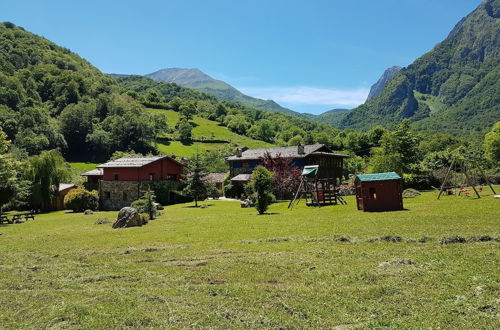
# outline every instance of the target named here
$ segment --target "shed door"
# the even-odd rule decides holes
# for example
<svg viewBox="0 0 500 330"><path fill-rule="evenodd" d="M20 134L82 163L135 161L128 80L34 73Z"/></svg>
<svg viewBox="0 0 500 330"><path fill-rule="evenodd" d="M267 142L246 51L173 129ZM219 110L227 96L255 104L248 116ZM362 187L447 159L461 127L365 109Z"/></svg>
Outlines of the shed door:
<svg viewBox="0 0 500 330"><path fill-rule="evenodd" d="M364 210L363 205L363 200L361 184L360 182L357 182L355 188L356 186L356 193L357 209L360 210Z"/></svg>

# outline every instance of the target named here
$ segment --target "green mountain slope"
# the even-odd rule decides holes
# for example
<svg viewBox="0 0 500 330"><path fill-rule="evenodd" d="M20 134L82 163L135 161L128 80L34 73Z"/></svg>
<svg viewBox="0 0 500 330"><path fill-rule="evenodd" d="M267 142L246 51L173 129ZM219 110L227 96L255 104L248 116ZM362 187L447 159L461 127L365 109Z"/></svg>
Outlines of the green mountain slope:
<svg viewBox="0 0 500 330"><path fill-rule="evenodd" d="M218 122L206 119L195 115L192 121L194 127L192 131L193 136L192 141L187 142L175 140L175 134L167 134L158 140L158 150L164 154L180 157L189 157L199 151L201 151L239 146L246 146L250 148L259 148L272 147L272 144L257 140L231 132L228 128L221 126ZM166 115L169 127L175 127L180 118L179 113L171 110L155 109L147 109L153 113Z"/></svg>
<svg viewBox="0 0 500 330"><path fill-rule="evenodd" d="M305 118L319 122L328 124L334 127L339 127L340 124L343 119L351 110L349 109L331 109L333 110L326 111L318 115L308 114L303 114Z"/></svg>
<svg viewBox="0 0 500 330"><path fill-rule="evenodd" d="M214 79L198 69L167 68L145 75L154 80L164 82L175 83L181 86L195 89L214 96L221 100L227 100L234 101L253 108L261 110L275 112L301 117L301 114L286 108L282 107L272 100L264 100L248 96L242 93L230 85L222 81Z"/></svg>
<svg viewBox="0 0 500 330"><path fill-rule="evenodd" d="M410 118L416 128L447 131L457 134L473 131L484 131L500 118L500 4L500 0L486 0L474 11L458 23L448 37L431 51L419 58L411 65L397 73L385 86L381 94L350 112L342 120L339 127L346 128L364 129L380 124L390 128L403 118Z"/></svg>
<svg viewBox="0 0 500 330"><path fill-rule="evenodd" d="M116 79L104 74L76 54L9 22L0 24L0 126L20 154L34 155L46 150L58 148L72 161L99 162L106 160L115 151L134 151L144 153L160 151L181 156L191 155L198 150L212 149L234 145L247 145L251 147L271 146L257 132L253 134L254 138L247 137L247 129L257 120L243 114L236 103L229 108L231 116L248 121L243 123L244 130L235 125L243 134L237 134L215 121L195 116L190 123L194 126L191 139L181 143L175 136L175 122L168 129L160 127L158 113L168 113L168 119L176 118L180 115L173 111L147 109L148 105L163 107L170 101L183 103L187 105L197 104L196 112L215 111L220 103L215 97L195 90L168 83L156 82L143 76L128 76ZM258 110L246 109L248 113L259 116ZM225 119L227 112L224 107L220 119ZM268 113L272 115L286 116L280 114Z"/></svg>

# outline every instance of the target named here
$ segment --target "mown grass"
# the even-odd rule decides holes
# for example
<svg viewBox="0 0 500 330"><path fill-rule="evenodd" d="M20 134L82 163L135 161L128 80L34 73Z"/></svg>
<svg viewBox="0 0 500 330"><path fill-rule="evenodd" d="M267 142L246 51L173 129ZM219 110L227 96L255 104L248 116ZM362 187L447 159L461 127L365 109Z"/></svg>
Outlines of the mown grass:
<svg viewBox="0 0 500 330"><path fill-rule="evenodd" d="M365 328L382 327L407 328L498 328L499 296L498 248L500 231L498 219L499 201L489 196L479 200L448 196L437 202L435 193L425 193L420 197L405 200L405 211L366 214L355 209L354 198L348 198L348 205L309 209L302 204L290 211L285 203L273 204L267 215L257 216L255 209L243 209L235 202L209 201L206 208L192 208L190 204L168 206L158 219L143 227L113 230L110 224L95 225L97 218L115 219L116 212L99 212L93 215L71 214L60 212L39 215L35 221L22 224L0 226L0 323L4 328L24 327L35 328L56 327L103 328L148 327L168 328L191 327L239 328L250 327L283 328ZM442 237L465 237L465 243L441 244ZM491 240L479 241L478 236L489 236Z"/></svg>
<svg viewBox="0 0 500 330"><path fill-rule="evenodd" d="M96 166L100 165L101 163L81 162L72 162L68 163L70 164L72 170L77 173L84 173L84 172L92 170L96 168Z"/></svg>
<svg viewBox="0 0 500 330"><path fill-rule="evenodd" d="M273 145L262 141L252 139L245 136L239 135L222 126L217 122L196 116L192 120L195 126L192 131L193 142L188 143L179 141L175 141L175 134L168 134L167 136L171 141L167 143L158 142L158 147L159 151L168 155L174 155L182 157L187 157L191 156L197 152L197 150L215 149L221 148L232 143L241 146L246 146L250 148L258 148L273 147ZM179 118L179 113L171 110L149 109L149 111L166 115L168 124L170 128L174 128Z"/></svg>

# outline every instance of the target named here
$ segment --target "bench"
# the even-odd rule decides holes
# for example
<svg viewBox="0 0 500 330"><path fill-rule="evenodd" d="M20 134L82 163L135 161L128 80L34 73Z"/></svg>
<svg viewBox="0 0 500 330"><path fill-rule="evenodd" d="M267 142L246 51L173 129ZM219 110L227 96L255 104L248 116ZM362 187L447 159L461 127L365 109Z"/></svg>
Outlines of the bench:
<svg viewBox="0 0 500 330"><path fill-rule="evenodd" d="M35 218L35 213L32 211L29 212L16 214L13 215L11 222L12 221L11 223L20 223L23 217L27 221L30 219L34 220Z"/></svg>

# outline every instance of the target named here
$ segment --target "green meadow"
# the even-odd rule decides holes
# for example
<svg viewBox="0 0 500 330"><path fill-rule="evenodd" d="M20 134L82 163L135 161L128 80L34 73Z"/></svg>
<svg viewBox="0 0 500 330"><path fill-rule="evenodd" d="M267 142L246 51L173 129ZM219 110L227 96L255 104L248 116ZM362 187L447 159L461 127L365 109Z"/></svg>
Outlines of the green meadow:
<svg viewBox="0 0 500 330"><path fill-rule="evenodd" d="M266 215L258 216L255 209L244 209L236 202L206 201L203 208L193 208L191 204L168 206L157 219L142 227L112 230L111 223L95 224L98 219L114 220L118 212L97 212L92 215L57 212L38 215L35 221L0 226L0 321L2 328L215 328L330 328L347 329L370 328L499 328L499 202L488 192L483 198L445 197L437 201L435 192L428 192L418 197L404 200L406 211L365 213L356 210L354 197L347 197L348 205L308 209L303 203L288 211L286 202L273 204Z"/></svg>
<svg viewBox="0 0 500 330"><path fill-rule="evenodd" d="M259 148L272 147L275 145L237 134L222 126L218 122L209 120L195 115L191 123L193 124L192 137L192 141L177 141L174 134L168 134L162 139L158 143L157 147L160 152L167 155L174 155L180 157L189 157L200 151L222 148L231 144L241 146L246 146L250 148ZM148 109L150 112L164 114L167 118L167 122L170 128L174 128L179 118L179 113L171 110Z"/></svg>

